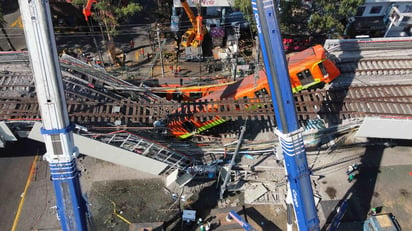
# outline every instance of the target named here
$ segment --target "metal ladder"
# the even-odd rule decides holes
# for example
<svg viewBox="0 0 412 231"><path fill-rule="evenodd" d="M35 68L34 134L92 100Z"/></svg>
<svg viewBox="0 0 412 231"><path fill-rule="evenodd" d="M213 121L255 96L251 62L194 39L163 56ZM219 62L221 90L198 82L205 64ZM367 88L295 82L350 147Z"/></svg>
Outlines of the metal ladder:
<svg viewBox="0 0 412 231"><path fill-rule="evenodd" d="M118 131L106 134L98 134L91 137L95 139L108 144L116 146L129 151L134 152L139 154L159 161L164 163L168 165L170 167L163 173L167 175L176 169L183 170L197 162L193 156L182 153L171 149L166 146L159 143L155 141L141 137L137 135L124 130Z"/></svg>

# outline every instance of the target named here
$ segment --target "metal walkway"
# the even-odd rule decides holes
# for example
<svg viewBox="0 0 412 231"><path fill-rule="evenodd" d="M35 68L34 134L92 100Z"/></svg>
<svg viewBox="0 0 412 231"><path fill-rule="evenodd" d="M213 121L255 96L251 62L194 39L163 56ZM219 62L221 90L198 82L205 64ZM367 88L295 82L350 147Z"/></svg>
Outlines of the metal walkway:
<svg viewBox="0 0 412 231"><path fill-rule="evenodd" d="M119 131L107 134L96 134L81 130L77 130L78 133L73 133L75 146L77 146L80 153L89 156L116 164L132 168L141 171L156 175L168 175L177 169L184 170L195 163L194 157L172 150L165 146L156 142L139 136L126 131ZM28 137L38 141L43 142L43 137L40 133L41 123L35 123Z"/></svg>

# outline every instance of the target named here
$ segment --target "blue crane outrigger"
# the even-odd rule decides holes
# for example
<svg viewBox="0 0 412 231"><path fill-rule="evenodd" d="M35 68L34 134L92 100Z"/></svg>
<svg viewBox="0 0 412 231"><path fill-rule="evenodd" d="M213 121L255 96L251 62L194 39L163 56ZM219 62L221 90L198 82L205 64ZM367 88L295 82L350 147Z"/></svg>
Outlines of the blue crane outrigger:
<svg viewBox="0 0 412 231"><path fill-rule="evenodd" d="M313 192L310 179L310 172L308 167L305 148L301 131L298 126L295 104L292 92L290 86L290 80L280 31L277 18L277 13L274 0L251 0L254 17L256 21L258 35L272 99L273 103L277 126L277 134L279 138L283 153L289 187L289 192L292 200L299 231L311 231L320 230L319 221L316 208L314 201Z"/></svg>

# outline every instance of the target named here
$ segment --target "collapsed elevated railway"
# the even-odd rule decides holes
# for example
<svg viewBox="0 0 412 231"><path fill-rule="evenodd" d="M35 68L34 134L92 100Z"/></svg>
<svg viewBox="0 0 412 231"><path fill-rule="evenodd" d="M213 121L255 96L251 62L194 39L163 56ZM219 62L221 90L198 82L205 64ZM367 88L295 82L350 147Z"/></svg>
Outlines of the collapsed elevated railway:
<svg viewBox="0 0 412 231"><path fill-rule="evenodd" d="M75 59L69 56L62 56L61 60L70 121L89 127L113 127L114 129L136 127L151 127L154 122L162 119L177 120L190 116L205 119L219 116L227 120L274 120L270 96L262 96L257 103L255 99L242 99L238 100L228 99L213 102L214 110L204 110L205 106L211 103L207 101L185 102L168 101L152 93L149 88L136 86ZM339 124L342 120L370 116L381 116L412 117L412 88L411 61L406 49L406 55L393 56L394 49L386 52L380 51L377 57L375 49L370 54L364 51L353 54L351 49L347 52L341 50L336 54L336 49L330 53L335 55L337 64L343 74L326 87L306 90L296 93L295 97L298 119L303 127L311 119L322 119L327 124ZM0 120L33 119L40 119L33 79L30 74L29 62L25 53L2 54L0 77Z"/></svg>
<svg viewBox="0 0 412 231"><path fill-rule="evenodd" d="M172 176L177 172L186 172L193 169L203 174L207 169L201 167L232 154L238 138L239 129L247 119L248 131L242 145L242 153L246 154L258 153L264 156L274 155L276 144L273 130L274 118L271 99L266 95L257 99L229 99L217 101L207 101L185 102L169 101L154 94L146 87L137 87L125 81L84 64L68 57L69 61L62 64L63 76L67 106L70 121L83 126L77 126L74 136L75 142L83 154L119 165L132 168L155 175ZM300 91L294 95L298 119L302 128L309 130L304 133L305 146L317 147L360 127L356 119L353 124L344 120L374 116L405 118L412 118L412 76L406 73L390 77L389 82L385 82L389 77L384 75L374 76L372 72L367 75L356 75L356 71L343 74L325 87ZM39 108L33 82L29 69L29 62L24 59L13 58L12 62L1 58L0 65L0 119L16 133L21 134L30 131L28 137L41 142L40 123L29 122L26 120L40 120ZM193 135L189 142L179 141L172 137L164 135L165 128L155 128L153 123L162 119L173 120L183 120L191 116L206 120L217 116L224 118L227 122L213 128L207 133ZM282 183L284 169L278 166L273 168ZM284 195L272 189L268 194ZM271 200L264 201L260 203L275 203ZM276 197L278 201L283 201L282 196ZM203 110L211 107L215 110ZM188 174L184 174L180 177L185 178Z"/></svg>
<svg viewBox="0 0 412 231"><path fill-rule="evenodd" d="M270 97L263 97L257 102L252 99L235 100L231 99L209 102L209 101L185 102L179 105L174 102L167 101L155 103L136 102L129 99L125 99L112 102L68 100L68 111L72 121L86 126L95 124L105 125L114 124L117 120L118 126L146 126L161 118L175 119L187 116L194 116L204 119L215 116L221 116L228 120L246 119L255 120L262 120L273 119L273 111ZM408 117L412 116L412 84L405 84L399 85L392 84L388 85L376 85L341 87L325 89L317 89L305 91L295 94L296 106L299 120L303 122L307 120L321 118L331 123L335 123L345 119L369 116L391 116ZM22 97L2 96L0 100L1 110L0 118L4 120L15 119L40 119L36 97ZM214 110L201 110L209 103L215 104ZM183 110L173 113L179 106ZM256 108L254 111L249 108Z"/></svg>

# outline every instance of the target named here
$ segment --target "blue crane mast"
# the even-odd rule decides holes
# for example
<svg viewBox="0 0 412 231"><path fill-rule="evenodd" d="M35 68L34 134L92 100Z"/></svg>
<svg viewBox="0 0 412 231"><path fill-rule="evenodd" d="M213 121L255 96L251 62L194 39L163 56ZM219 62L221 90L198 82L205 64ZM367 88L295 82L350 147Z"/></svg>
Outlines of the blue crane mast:
<svg viewBox="0 0 412 231"><path fill-rule="evenodd" d="M76 166L77 149L74 145L72 132L74 125L69 122L69 120L64 92L61 72L58 59L53 27L52 25L49 1L45 0L19 0L19 6L22 18L27 45L30 57L32 70L34 75L36 92L40 109L43 126L41 130L46 147L47 153L43 156L49 163L50 170L56 197L57 214L61 224L63 231L80 231L87 230L86 211L86 205L81 193L79 178L79 173Z"/></svg>
<svg viewBox="0 0 412 231"><path fill-rule="evenodd" d="M292 93L286 58L283 48L282 40L277 18L277 10L274 0L251 0L253 12L256 22L258 35L272 99L277 126L277 133L282 148L289 187L289 192L292 200L299 231L309 231L320 230L316 207L314 201L313 192L310 179L310 172L308 167L305 149L302 135L298 125L294 99Z"/></svg>

